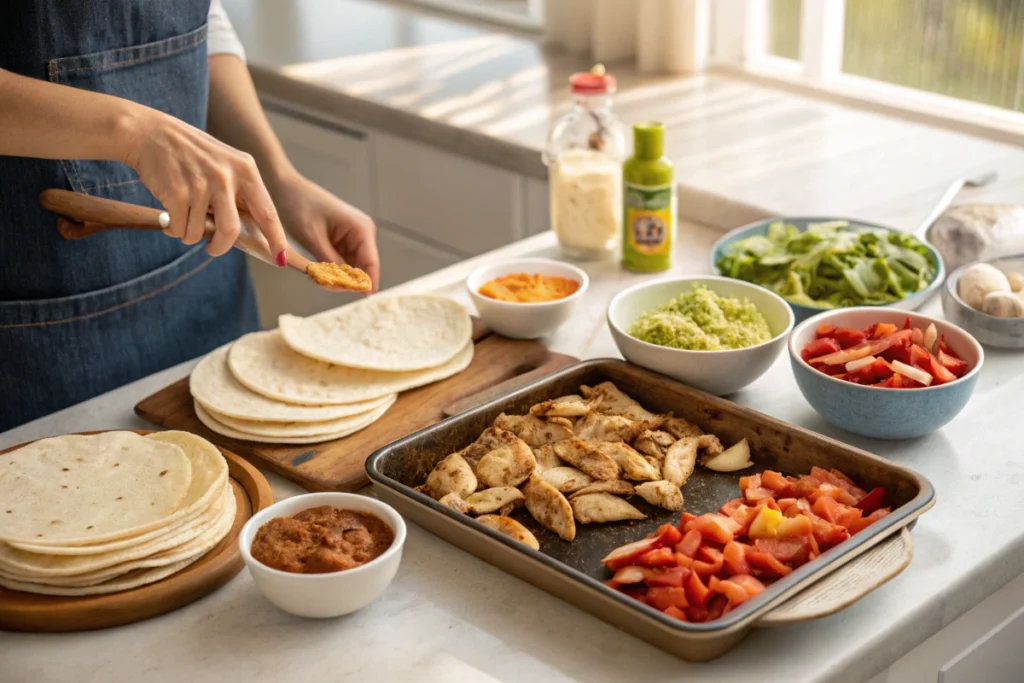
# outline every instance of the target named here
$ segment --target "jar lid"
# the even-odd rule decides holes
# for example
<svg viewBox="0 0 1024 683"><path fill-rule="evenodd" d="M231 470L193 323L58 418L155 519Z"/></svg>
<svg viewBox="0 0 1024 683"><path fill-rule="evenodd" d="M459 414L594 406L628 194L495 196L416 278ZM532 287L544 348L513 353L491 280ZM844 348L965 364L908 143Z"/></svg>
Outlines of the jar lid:
<svg viewBox="0 0 1024 683"><path fill-rule="evenodd" d="M603 94L615 92L616 86L616 81L614 77L606 73L604 66L598 63L590 72L582 72L574 74L570 77L571 91L576 94Z"/></svg>

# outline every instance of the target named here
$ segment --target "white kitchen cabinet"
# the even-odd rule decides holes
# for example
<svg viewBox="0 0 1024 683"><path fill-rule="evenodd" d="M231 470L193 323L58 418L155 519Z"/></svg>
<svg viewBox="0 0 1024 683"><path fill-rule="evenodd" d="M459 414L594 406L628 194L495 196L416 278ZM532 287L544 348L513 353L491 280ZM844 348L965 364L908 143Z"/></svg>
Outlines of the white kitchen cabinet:
<svg viewBox="0 0 1024 683"><path fill-rule="evenodd" d="M373 186L371 137L369 133L347 125L322 121L297 113L283 113L267 108L266 113L272 127L279 138L288 156L299 172L347 202L371 215L376 215Z"/></svg>
<svg viewBox="0 0 1024 683"><path fill-rule="evenodd" d="M525 179L525 226L527 236L535 235L550 229L550 204L549 185L547 180L542 180L530 177Z"/></svg>
<svg viewBox="0 0 1024 683"><path fill-rule="evenodd" d="M894 663L887 669L871 679L869 683L1017 683L1024 680L1024 607L1024 575L1020 575Z"/></svg>
<svg viewBox="0 0 1024 683"><path fill-rule="evenodd" d="M524 178L518 174L429 146L376 132L374 139L375 178L379 217L429 241L456 249L464 254L475 255L510 243L524 237Z"/></svg>
<svg viewBox="0 0 1024 683"><path fill-rule="evenodd" d="M306 317L359 299L360 294L328 292L317 287L310 281L294 270L277 268L249 257L262 327L268 329L276 327L278 318L283 312ZM382 264L382 288L391 287L451 265L461 260L462 256L426 245L399 232L385 223L379 223L377 238Z"/></svg>

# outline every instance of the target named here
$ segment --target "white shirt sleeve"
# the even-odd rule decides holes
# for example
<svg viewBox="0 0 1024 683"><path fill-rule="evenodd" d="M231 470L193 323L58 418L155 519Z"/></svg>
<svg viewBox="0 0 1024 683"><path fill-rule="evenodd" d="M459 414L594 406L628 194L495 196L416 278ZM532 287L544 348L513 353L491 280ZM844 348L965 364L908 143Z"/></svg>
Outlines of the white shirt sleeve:
<svg viewBox="0 0 1024 683"><path fill-rule="evenodd" d="M211 0L208 16L208 57L217 54L233 54L238 56L241 60L245 61L245 51L223 7L221 0Z"/></svg>

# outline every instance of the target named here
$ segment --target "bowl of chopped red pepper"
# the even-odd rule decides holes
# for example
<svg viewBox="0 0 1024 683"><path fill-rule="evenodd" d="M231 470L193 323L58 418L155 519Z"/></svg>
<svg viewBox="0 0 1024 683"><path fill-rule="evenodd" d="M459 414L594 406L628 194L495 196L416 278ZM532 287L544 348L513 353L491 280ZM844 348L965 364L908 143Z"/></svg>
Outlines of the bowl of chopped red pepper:
<svg viewBox="0 0 1024 683"><path fill-rule="evenodd" d="M797 384L810 405L832 424L858 435L884 439L904 439L924 436L944 426L964 408L974 390L984 358L982 346L966 331L945 321L914 313L865 307L826 312L808 319L795 328L789 340L790 358Z"/></svg>

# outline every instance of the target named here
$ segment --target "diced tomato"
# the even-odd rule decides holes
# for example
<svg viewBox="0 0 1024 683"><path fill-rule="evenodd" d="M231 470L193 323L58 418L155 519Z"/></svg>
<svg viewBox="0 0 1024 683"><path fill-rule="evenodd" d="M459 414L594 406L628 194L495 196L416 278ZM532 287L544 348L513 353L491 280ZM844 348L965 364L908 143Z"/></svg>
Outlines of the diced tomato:
<svg viewBox="0 0 1024 683"><path fill-rule="evenodd" d="M915 344L910 347L910 365L924 370L930 372L930 362L931 360L930 353L922 346Z"/></svg>
<svg viewBox="0 0 1024 683"><path fill-rule="evenodd" d="M849 530L852 526L856 526L862 518L863 514L861 510L855 507L843 510L837 517L836 523L841 526L845 527Z"/></svg>
<svg viewBox="0 0 1024 683"><path fill-rule="evenodd" d="M817 466L812 466L808 476L812 477L817 480L819 484L827 484L842 488L844 481L830 471Z"/></svg>
<svg viewBox="0 0 1024 683"><path fill-rule="evenodd" d="M687 524L685 528L687 532L694 530L699 531L703 538L723 544L733 540L736 532L740 529L740 525L729 517L714 513L708 513L698 517Z"/></svg>
<svg viewBox="0 0 1024 683"><path fill-rule="evenodd" d="M602 561L607 568L614 571L626 566L633 564L635 559L657 546L660 541L656 538L646 538L619 547L609 553Z"/></svg>
<svg viewBox="0 0 1024 683"><path fill-rule="evenodd" d="M613 587L617 587L621 585L642 583L652 571L644 567L630 566L619 569L608 583Z"/></svg>
<svg viewBox="0 0 1024 683"><path fill-rule="evenodd" d="M808 496L815 491L821 485L822 481L812 475L804 475L795 482L791 483L791 488L794 496L799 499Z"/></svg>
<svg viewBox="0 0 1024 683"><path fill-rule="evenodd" d="M798 498L786 498L776 499L780 510L784 515L789 508L797 504Z"/></svg>
<svg viewBox="0 0 1024 683"><path fill-rule="evenodd" d="M817 370L831 376L838 378L845 378L848 374L845 369L845 365L828 365L817 363L817 361L812 361L812 367Z"/></svg>
<svg viewBox="0 0 1024 683"><path fill-rule="evenodd" d="M636 558L636 563L641 566L648 567L663 567L675 565L674 552L672 548L657 548L648 551Z"/></svg>
<svg viewBox="0 0 1024 683"><path fill-rule="evenodd" d="M843 507L836 499L825 496L821 496L813 504L811 509L816 515L829 522L835 523Z"/></svg>
<svg viewBox="0 0 1024 683"><path fill-rule="evenodd" d="M662 612L666 615L682 621L687 621L686 615L683 610L678 608L673 605L671 605Z"/></svg>
<svg viewBox="0 0 1024 683"><path fill-rule="evenodd" d="M782 563L769 553L758 551L755 549L746 553L747 560L751 567L762 575L779 578L787 575L792 572L792 568Z"/></svg>
<svg viewBox="0 0 1024 683"><path fill-rule="evenodd" d="M835 326L827 324L820 324L816 331L816 337L819 338L827 337L831 336L833 332L837 329Z"/></svg>
<svg viewBox="0 0 1024 683"><path fill-rule="evenodd" d="M854 383L868 385L874 384L891 376L894 372L891 367L885 360L878 358L869 365L857 369L851 372L845 373L845 379Z"/></svg>
<svg viewBox="0 0 1024 683"><path fill-rule="evenodd" d="M761 474L754 474L752 475L740 477L739 482L739 487L741 492L745 492L749 488L757 488L761 487Z"/></svg>
<svg viewBox="0 0 1024 683"><path fill-rule="evenodd" d="M869 522L873 522L883 518L888 515L891 511L887 506L886 508L882 508L873 512L866 518Z"/></svg>
<svg viewBox="0 0 1024 683"><path fill-rule="evenodd" d="M911 344L922 345L924 344L924 335L923 331L919 328L913 328L911 336Z"/></svg>
<svg viewBox="0 0 1024 683"><path fill-rule="evenodd" d="M686 595L690 605L699 606L704 606L710 598L711 593L700 577L696 572L691 572L685 580Z"/></svg>
<svg viewBox="0 0 1024 683"><path fill-rule="evenodd" d="M837 340L830 338L819 338L808 343L801 352L801 358L805 361L809 361L816 358L838 352L842 348L840 344Z"/></svg>
<svg viewBox="0 0 1024 683"><path fill-rule="evenodd" d="M809 497L812 503L823 497L829 497L844 505L852 506L856 504L857 498L847 491L842 488L829 484L822 484L816 492L812 493Z"/></svg>
<svg viewBox="0 0 1024 683"><path fill-rule="evenodd" d="M725 545L723 552L723 560L724 566L730 574L748 574L750 569L745 556L746 551L749 546L736 541L734 541Z"/></svg>
<svg viewBox="0 0 1024 683"><path fill-rule="evenodd" d="M675 607L679 609L683 609L689 606L688 596L686 591L682 588L676 587L655 587L649 589L646 594L647 604L659 610L663 611L670 607Z"/></svg>
<svg viewBox="0 0 1024 683"><path fill-rule="evenodd" d="M764 591L767 587L760 580L748 573L733 575L729 580L736 584L742 586L749 596L753 597Z"/></svg>
<svg viewBox="0 0 1024 683"><path fill-rule="evenodd" d="M775 492L770 489L763 487L754 487L745 489L744 494L747 503L755 505L765 500L773 498Z"/></svg>
<svg viewBox="0 0 1024 683"><path fill-rule="evenodd" d="M731 517L736 510L745 505L744 498L737 498L731 500L724 504L719 509L719 513L726 515Z"/></svg>
<svg viewBox="0 0 1024 683"><path fill-rule="evenodd" d="M908 315L905 320L905 321L903 329L906 330L911 330L913 329L912 324L911 317Z"/></svg>
<svg viewBox="0 0 1024 683"><path fill-rule="evenodd" d="M761 473L761 486L770 489L776 493L781 493L790 489L790 483L781 473L770 470Z"/></svg>
<svg viewBox="0 0 1024 683"><path fill-rule="evenodd" d="M855 346L830 354L815 359L815 366L819 363L830 365L844 365L848 362L873 355L877 355L895 345L902 344L910 339L911 332L907 329L879 339L869 340Z"/></svg>
<svg viewBox="0 0 1024 683"><path fill-rule="evenodd" d="M687 531L681 540L675 547L676 552L688 557L693 558L701 544L702 538L701 532L695 529Z"/></svg>
<svg viewBox="0 0 1024 683"><path fill-rule="evenodd" d="M777 532L776 537L782 539L796 539L805 538L813 534L813 529L810 518L802 514L798 514L793 517L788 517L781 522Z"/></svg>
<svg viewBox="0 0 1024 683"><path fill-rule="evenodd" d="M747 533L751 524L758 513L758 507L748 506L744 504L739 506L729 517L737 522L740 526L736 533L738 535L743 535Z"/></svg>
<svg viewBox="0 0 1024 683"><path fill-rule="evenodd" d="M857 485L855 482L839 470L833 468L828 471L839 481L838 485L845 490L852 494L855 498L859 499L867 493Z"/></svg>
<svg viewBox="0 0 1024 683"><path fill-rule="evenodd" d="M731 605L737 605L747 600L750 596L744 587L730 579L728 580L718 581L712 590L726 597Z"/></svg>
<svg viewBox="0 0 1024 683"><path fill-rule="evenodd" d="M894 324L882 322L874 324L866 330L866 336L870 339L880 339L893 334L899 331L899 328Z"/></svg>
<svg viewBox="0 0 1024 683"><path fill-rule="evenodd" d="M648 570L645 580L646 584L651 587L682 587L685 578L690 573L690 569L686 567L675 566L651 570Z"/></svg>
<svg viewBox="0 0 1024 683"><path fill-rule="evenodd" d="M679 552L675 552L675 560L677 565L683 567L690 568L694 561L693 557L688 556L683 554Z"/></svg>
<svg viewBox="0 0 1024 683"><path fill-rule="evenodd" d="M954 352L948 345L945 341L944 335L940 335L937 344L939 350L955 358L959 359L959 355Z"/></svg>
<svg viewBox="0 0 1024 683"><path fill-rule="evenodd" d="M813 535L821 551L826 550L849 538L850 533L847 529L843 527L823 519L812 519Z"/></svg>
<svg viewBox="0 0 1024 683"><path fill-rule="evenodd" d="M688 620L692 622L696 622L698 623L708 621L709 614L707 608L703 606L697 607L690 606L684 610Z"/></svg>
<svg viewBox="0 0 1024 683"><path fill-rule="evenodd" d="M670 524L664 524L659 527L655 533L655 535L663 546L672 547L682 539L682 534L677 527Z"/></svg>
<svg viewBox="0 0 1024 683"><path fill-rule="evenodd" d="M792 539L777 539L757 539L754 543L754 547L756 551L770 554L781 562L790 562L805 548L806 544L804 540Z"/></svg>
<svg viewBox="0 0 1024 683"><path fill-rule="evenodd" d="M629 586L618 588L621 593L638 601L646 605L646 593L648 589L645 587L638 589Z"/></svg>
<svg viewBox="0 0 1024 683"><path fill-rule="evenodd" d="M829 336L836 340L843 349L849 348L857 345L865 341L866 337L865 333L859 330L847 328L838 328Z"/></svg>
<svg viewBox="0 0 1024 683"><path fill-rule="evenodd" d="M867 514L869 514L882 507L885 501L886 491L883 487L876 487L869 493L863 496L860 500L856 502L855 507Z"/></svg>
<svg viewBox="0 0 1024 683"><path fill-rule="evenodd" d="M932 385L944 384L955 381L958 377L944 366L935 355L929 353L929 357L928 368L922 368L929 372L934 377Z"/></svg>
<svg viewBox="0 0 1024 683"><path fill-rule="evenodd" d="M940 348L936 355L940 363L956 377L961 377L967 372L968 366L966 362L944 351Z"/></svg>
<svg viewBox="0 0 1024 683"><path fill-rule="evenodd" d="M715 574L721 570L723 566L723 552L709 546L702 546L698 551L696 558L692 566L693 571L703 576L711 575Z"/></svg>
<svg viewBox="0 0 1024 683"><path fill-rule="evenodd" d="M686 523L696 518L696 515L684 511L681 516L681 518L677 528L682 532Z"/></svg>
<svg viewBox="0 0 1024 683"><path fill-rule="evenodd" d="M910 385L906 384L909 380L908 380L898 373L894 373L892 376L876 384L875 386L887 388L909 388Z"/></svg>

